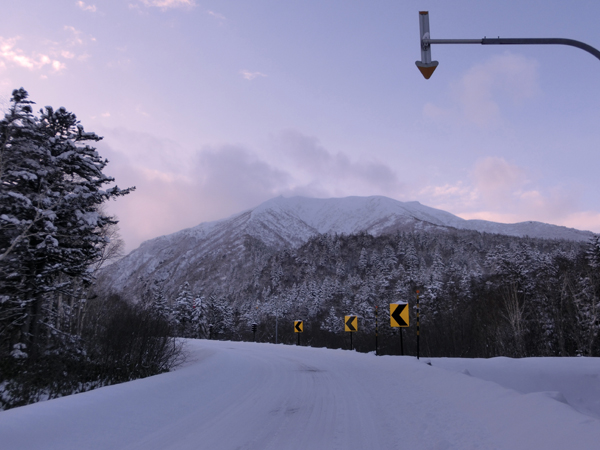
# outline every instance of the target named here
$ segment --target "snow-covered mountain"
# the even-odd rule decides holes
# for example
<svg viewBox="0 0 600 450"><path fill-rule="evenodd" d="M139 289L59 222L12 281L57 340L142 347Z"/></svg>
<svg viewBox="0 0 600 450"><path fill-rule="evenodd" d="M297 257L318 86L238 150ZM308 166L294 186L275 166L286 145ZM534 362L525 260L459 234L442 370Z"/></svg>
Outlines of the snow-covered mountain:
<svg viewBox="0 0 600 450"><path fill-rule="evenodd" d="M286 198L280 197L272 199L256 207L219 221L203 223L198 226L147 241L121 260L105 269L99 280L100 287L115 292L139 293L133 296L138 299L143 285L155 280L168 285L189 277L190 272L197 278L208 275L202 262L208 257L220 256L224 259L242 258L242 250L250 245L260 245L276 249L299 246L315 235L326 233L350 234L362 232L377 235L403 230L462 229L513 236L580 241L589 240L593 233L539 222L525 222L513 224L504 224L478 220L464 220L450 213L423 205L418 202L402 202L380 196L321 199L300 197Z"/></svg>

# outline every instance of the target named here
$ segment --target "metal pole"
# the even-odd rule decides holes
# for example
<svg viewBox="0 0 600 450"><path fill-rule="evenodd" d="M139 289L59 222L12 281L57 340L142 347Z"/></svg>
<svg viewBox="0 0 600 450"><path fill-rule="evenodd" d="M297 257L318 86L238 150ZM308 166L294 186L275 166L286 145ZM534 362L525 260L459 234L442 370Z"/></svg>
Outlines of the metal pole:
<svg viewBox="0 0 600 450"><path fill-rule="evenodd" d="M430 37L429 18L428 12L422 11L419 15L419 23L421 42L421 51L422 57L421 62L427 64L431 64L431 52L429 46Z"/></svg>
<svg viewBox="0 0 600 450"><path fill-rule="evenodd" d="M417 298L417 302L416 306L417 310L417 359L421 358L420 357L420 319L419 298L419 290L416 291Z"/></svg>
<svg viewBox="0 0 600 450"><path fill-rule="evenodd" d="M300 333L297 333L297 346L300 346Z"/></svg>
<svg viewBox="0 0 600 450"><path fill-rule="evenodd" d="M378 306L375 306L375 354L378 355Z"/></svg>
<svg viewBox="0 0 600 450"><path fill-rule="evenodd" d="M352 337L353 333L351 332L350 332L351 342L351 347L350 349L352 352L353 348L353 344Z"/></svg>
<svg viewBox="0 0 600 450"><path fill-rule="evenodd" d="M404 356L403 337L403 328L401 327L399 327L400 343L400 352L401 356Z"/></svg>

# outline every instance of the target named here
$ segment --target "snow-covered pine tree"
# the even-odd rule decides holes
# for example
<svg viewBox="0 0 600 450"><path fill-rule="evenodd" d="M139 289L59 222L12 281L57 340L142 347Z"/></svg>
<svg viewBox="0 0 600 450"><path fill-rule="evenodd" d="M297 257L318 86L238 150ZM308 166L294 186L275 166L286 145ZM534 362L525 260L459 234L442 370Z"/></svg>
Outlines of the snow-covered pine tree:
<svg viewBox="0 0 600 450"><path fill-rule="evenodd" d="M167 299L164 293L164 289L159 283L155 281L155 287L152 293L152 300L149 304L148 307L152 314L157 317L162 319L171 324L174 320L174 314L173 310L169 304Z"/></svg>
<svg viewBox="0 0 600 450"><path fill-rule="evenodd" d="M0 349L23 343L34 357L37 353L43 336L48 336L48 330L41 330L51 326L52 321L47 320L53 296L58 291L69 294L72 285L91 282L89 267L95 263L109 242L101 231L117 221L101 212L100 205L110 199L127 194L134 189L102 188L115 180L102 172L107 163L88 142L97 142L102 138L86 131L73 114L62 107L56 110L48 106L40 110L39 117L34 116L27 92L22 88L13 91L9 109L0 123L0 293Z"/></svg>
<svg viewBox="0 0 600 450"><path fill-rule="evenodd" d="M342 318L337 316L335 308L331 306L328 314L322 322L320 327L322 331L323 330L333 334L340 334L342 329L343 323Z"/></svg>
<svg viewBox="0 0 600 450"><path fill-rule="evenodd" d="M368 263L368 255L366 249L363 247L361 250L358 262L358 267L360 271L364 271L367 267Z"/></svg>
<svg viewBox="0 0 600 450"><path fill-rule="evenodd" d="M208 332L209 333L207 337L210 339L218 338L222 336L230 336L233 334L234 320L232 308L228 303L224 297L217 297L213 295L209 297L207 302L208 306L207 316Z"/></svg>
<svg viewBox="0 0 600 450"><path fill-rule="evenodd" d="M174 317L178 331L178 335L184 337L194 337L193 317L194 305L194 299L188 282L186 281L179 289L179 291L174 303Z"/></svg>
<svg viewBox="0 0 600 450"><path fill-rule="evenodd" d="M192 334L195 337L200 338L204 338L208 337L209 332L208 327L208 317L209 305L204 296L199 295L195 295L194 297L192 314L191 319L193 329Z"/></svg>

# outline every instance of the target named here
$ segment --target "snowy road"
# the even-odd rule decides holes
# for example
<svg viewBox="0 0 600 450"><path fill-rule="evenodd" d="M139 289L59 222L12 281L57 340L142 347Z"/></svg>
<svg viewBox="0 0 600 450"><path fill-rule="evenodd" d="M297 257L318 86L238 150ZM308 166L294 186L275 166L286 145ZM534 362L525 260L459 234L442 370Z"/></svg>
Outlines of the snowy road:
<svg viewBox="0 0 600 450"><path fill-rule="evenodd" d="M599 449L600 420L585 415L543 393L521 394L493 383L426 364L409 357L378 357L346 351L251 343L206 341L189 341L190 360L175 372L11 410L0 412L0 446L2 450L164 449L237 450L328 449L512 449Z"/></svg>

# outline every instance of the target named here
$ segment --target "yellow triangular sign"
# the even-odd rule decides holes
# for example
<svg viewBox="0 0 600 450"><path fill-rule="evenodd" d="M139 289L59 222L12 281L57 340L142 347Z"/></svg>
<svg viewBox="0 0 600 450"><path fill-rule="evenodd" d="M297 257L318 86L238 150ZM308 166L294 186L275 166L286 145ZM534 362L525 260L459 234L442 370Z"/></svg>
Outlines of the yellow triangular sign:
<svg viewBox="0 0 600 450"><path fill-rule="evenodd" d="M425 79L429 79L437 67L438 65L438 61L433 61L430 63L424 63L420 61L416 61L415 63Z"/></svg>

